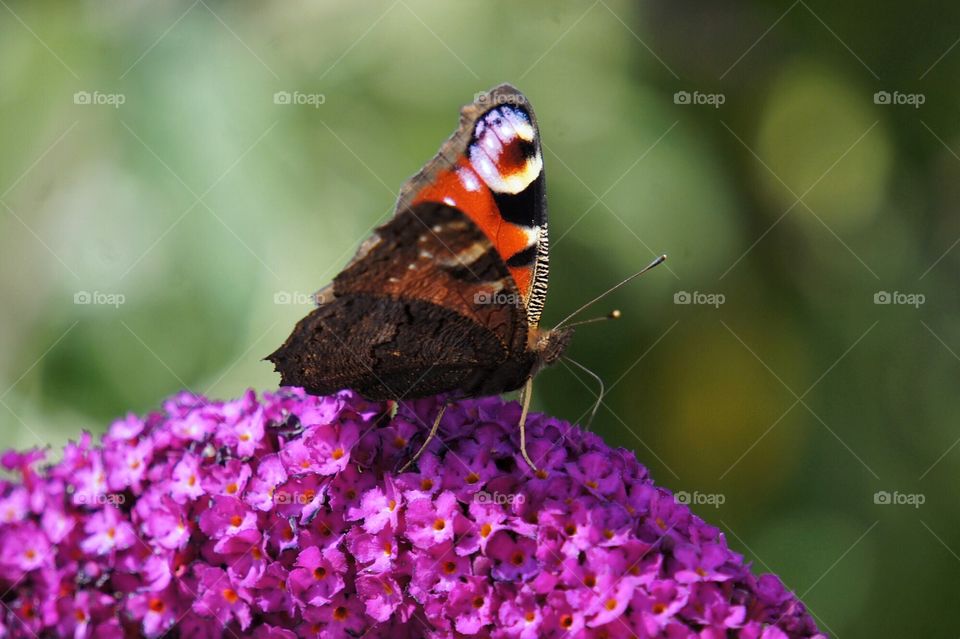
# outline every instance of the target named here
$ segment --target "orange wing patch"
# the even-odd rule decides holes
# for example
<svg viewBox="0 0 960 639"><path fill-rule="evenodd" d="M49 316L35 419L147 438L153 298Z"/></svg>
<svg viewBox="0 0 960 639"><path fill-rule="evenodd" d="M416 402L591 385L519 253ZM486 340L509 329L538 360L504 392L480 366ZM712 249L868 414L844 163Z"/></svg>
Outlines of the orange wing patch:
<svg viewBox="0 0 960 639"><path fill-rule="evenodd" d="M467 157L461 157L454 168L440 172L433 183L421 190L411 204L416 204L427 201L444 203L462 210L487 236L505 263L513 256L527 249L530 244L530 233L523 227L504 220L496 203L492 192L474 169ZM507 266L525 303L529 300L533 279L533 265L525 266Z"/></svg>

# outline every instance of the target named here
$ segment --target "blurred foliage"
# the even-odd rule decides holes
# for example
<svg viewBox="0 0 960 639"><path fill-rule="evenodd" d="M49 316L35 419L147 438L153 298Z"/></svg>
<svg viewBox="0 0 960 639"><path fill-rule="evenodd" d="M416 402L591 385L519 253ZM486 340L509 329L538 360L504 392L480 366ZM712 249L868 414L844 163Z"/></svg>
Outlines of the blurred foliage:
<svg viewBox="0 0 960 639"><path fill-rule="evenodd" d="M956 203L960 173L958 6L944 2L857 4L798 2L492 3L473 5L403 0L391 3L11 3L0 9L0 417L2 446L59 446L82 428L98 431L127 410L145 412L181 386L221 398L275 386L278 378L262 360L309 309L303 299L337 273L372 226L388 217L399 185L429 159L456 124L458 108L477 92L508 80L526 92L537 108L546 150L554 266L545 325L663 251L670 262L605 302L624 311L623 321L580 329L569 354L613 385L593 427L612 442L634 449L662 484L694 494L724 496L723 506L694 505L762 570L774 570L807 602L825 630L842 637L942 636L958 597L952 583L960 553L960 505L953 490L960 467L956 417L960 340ZM575 420L589 410L596 386L575 368L559 365L537 379L536 407ZM922 507L875 504L876 491L925 496ZM277 91L323 96L321 105L274 104ZM880 291L925 296L923 305L873 303ZM680 292L723 295L722 305L674 303ZM722 105L676 103L675 93L722 97ZM922 105L883 103L881 93L923 97ZM79 292L123 304L75 304ZM92 97L122 105L76 103L77 91Z"/></svg>

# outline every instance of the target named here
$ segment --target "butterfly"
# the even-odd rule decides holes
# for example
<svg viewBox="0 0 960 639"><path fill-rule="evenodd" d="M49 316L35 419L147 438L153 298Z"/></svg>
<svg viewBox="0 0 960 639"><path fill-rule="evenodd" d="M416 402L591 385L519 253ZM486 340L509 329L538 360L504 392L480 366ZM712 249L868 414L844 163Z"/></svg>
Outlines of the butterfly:
<svg viewBox="0 0 960 639"><path fill-rule="evenodd" d="M325 395L349 387L370 400L410 399L448 393L464 398L495 395L523 388L520 424L521 454L532 468L537 468L526 452L524 428L534 376L562 356L574 332L571 326L542 330L539 323L547 292L549 250L543 154L535 114L525 95L506 83L476 97L474 102L461 109L459 127L424 168L402 186L394 216L370 235L332 283L314 295L318 307L299 322L285 343L268 358L280 373L283 385L303 387L308 394ZM426 441L411 461L419 457L437 431L442 409Z"/></svg>

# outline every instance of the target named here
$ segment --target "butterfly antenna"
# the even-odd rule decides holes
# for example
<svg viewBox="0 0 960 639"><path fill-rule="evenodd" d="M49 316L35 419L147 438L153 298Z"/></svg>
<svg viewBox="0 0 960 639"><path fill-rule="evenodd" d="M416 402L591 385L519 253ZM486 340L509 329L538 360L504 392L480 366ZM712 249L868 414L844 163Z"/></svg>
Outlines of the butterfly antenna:
<svg viewBox="0 0 960 639"><path fill-rule="evenodd" d="M640 276L665 261L667 257L666 255L660 255L647 266L610 288L591 300L584 304L566 317L554 327L554 330L561 327L568 321L590 306L622 287L634 279Z"/></svg>
<svg viewBox="0 0 960 639"><path fill-rule="evenodd" d="M584 320L572 323L567 325L568 328L609 320L618 319L622 317L622 312L616 308L605 316L593 318L588 320Z"/></svg>
<svg viewBox="0 0 960 639"><path fill-rule="evenodd" d="M596 401L590 413L590 416L587 422L587 430L590 430L594 418L597 412L605 394L605 387L601 378L595 373L578 362L564 355L563 359L579 368L596 380L600 388L600 391Z"/></svg>

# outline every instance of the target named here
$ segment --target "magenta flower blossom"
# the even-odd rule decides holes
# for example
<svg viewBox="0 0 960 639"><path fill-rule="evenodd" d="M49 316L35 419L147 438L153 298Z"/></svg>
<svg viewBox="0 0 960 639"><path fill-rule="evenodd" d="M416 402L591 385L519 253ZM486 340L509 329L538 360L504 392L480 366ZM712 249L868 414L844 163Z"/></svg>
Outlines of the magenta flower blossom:
<svg viewBox="0 0 960 639"><path fill-rule="evenodd" d="M529 451L543 468L534 473L519 456L517 425L519 405L493 398L458 402L447 409L437 437L411 471L398 472L420 443L441 403L436 399L393 405L368 402L347 391L328 397L312 397L292 388L258 398L252 391L231 402L212 402L185 392L166 400L162 410L141 419L130 414L111 425L98 446L88 433L66 446L60 461L42 467L43 452L4 453L0 463L15 476L0 488L0 637L250 637L254 639L341 638L515 638L824 639L804 607L774 575L754 576L741 556L728 548L724 536L655 484L630 452L608 448L597 436L549 416L532 414L527 423Z"/></svg>

